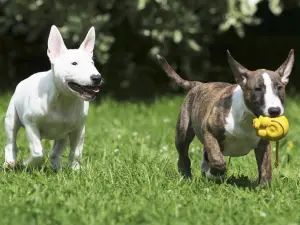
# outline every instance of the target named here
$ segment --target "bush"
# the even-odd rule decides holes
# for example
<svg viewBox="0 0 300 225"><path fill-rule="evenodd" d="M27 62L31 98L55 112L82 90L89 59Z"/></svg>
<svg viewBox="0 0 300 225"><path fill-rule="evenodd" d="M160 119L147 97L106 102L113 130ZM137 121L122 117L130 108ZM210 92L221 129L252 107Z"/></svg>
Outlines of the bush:
<svg viewBox="0 0 300 225"><path fill-rule="evenodd" d="M190 79L206 79L207 71L211 66L209 46L213 43L216 35L233 27L239 36L244 37L244 24L257 24L261 21L254 16L257 9L255 4L260 0L203 0L199 1L167 0L103 0L99 1L93 0L89 1L69 0L48 1L42 0L16 0L12 1L0 0L0 60L1 88L11 88L18 82L31 74L40 70L45 70L49 68L49 64L46 54L46 45L51 24L58 25L68 47L78 47L90 26L95 26L97 38L95 51L96 63L106 80L106 90L113 94L118 90L124 90L121 96L126 97L133 94L146 95L154 92L167 90L168 80L156 64L153 55L159 53L166 57L170 63L182 74L188 75ZM271 0L270 9L275 13L280 13L282 8L277 0Z"/></svg>

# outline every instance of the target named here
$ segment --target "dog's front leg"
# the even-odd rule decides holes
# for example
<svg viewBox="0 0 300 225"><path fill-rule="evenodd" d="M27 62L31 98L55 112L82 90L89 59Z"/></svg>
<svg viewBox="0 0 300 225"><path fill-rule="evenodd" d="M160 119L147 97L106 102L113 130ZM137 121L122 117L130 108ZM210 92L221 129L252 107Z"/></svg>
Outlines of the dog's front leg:
<svg viewBox="0 0 300 225"><path fill-rule="evenodd" d="M20 121L15 108L13 98L12 98L7 111L5 119L5 129L7 141L7 143L5 147L5 157L4 168L13 168L17 166L18 165L17 160L17 147L16 140L18 131L21 125Z"/></svg>
<svg viewBox="0 0 300 225"><path fill-rule="evenodd" d="M36 167L41 166L44 162L44 154L39 131L35 125L26 123L28 124L25 125L26 134L28 139L31 155L28 159L24 161L24 166L29 166Z"/></svg>
<svg viewBox="0 0 300 225"><path fill-rule="evenodd" d="M209 168L207 171L203 171L208 178L210 179L217 180L221 180L225 178L226 174L226 162L224 157L221 151L220 146L218 140L210 133L205 131L204 136L204 148L206 152L204 152L203 157L204 157L207 152L208 164L209 162Z"/></svg>
<svg viewBox="0 0 300 225"><path fill-rule="evenodd" d="M272 155L271 146L269 141L261 140L258 145L256 149L255 147L255 155L257 163L258 169L258 182L262 184L269 184L271 183L272 175Z"/></svg>
<svg viewBox="0 0 300 225"><path fill-rule="evenodd" d="M77 170L81 168L81 160L83 148L85 131L85 126L83 126L82 129L75 131L70 134L70 148L69 159L68 157L69 164L73 170Z"/></svg>

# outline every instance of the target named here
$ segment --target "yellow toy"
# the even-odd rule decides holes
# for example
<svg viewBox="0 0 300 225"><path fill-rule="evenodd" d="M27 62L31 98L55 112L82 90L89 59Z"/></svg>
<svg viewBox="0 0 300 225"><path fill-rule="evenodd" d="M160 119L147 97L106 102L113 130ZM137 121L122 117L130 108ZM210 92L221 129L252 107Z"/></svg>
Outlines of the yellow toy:
<svg viewBox="0 0 300 225"><path fill-rule="evenodd" d="M285 116L281 116L273 118L260 116L260 117L253 120L253 127L255 128L257 135L263 139L265 139L271 141L277 141L283 138L288 132L289 127L289 123L286 117Z"/></svg>

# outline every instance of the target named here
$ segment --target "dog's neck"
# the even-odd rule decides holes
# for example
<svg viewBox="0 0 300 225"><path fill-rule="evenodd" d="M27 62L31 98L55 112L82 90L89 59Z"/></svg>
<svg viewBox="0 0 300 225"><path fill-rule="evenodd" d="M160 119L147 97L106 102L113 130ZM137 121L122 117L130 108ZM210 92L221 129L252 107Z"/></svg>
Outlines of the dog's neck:
<svg viewBox="0 0 300 225"><path fill-rule="evenodd" d="M247 107L244 100L244 96L242 88L238 85L234 90L232 96L232 104L230 112L231 112L236 121L239 121L244 123L248 123L252 124L252 120L256 117L255 116Z"/></svg>

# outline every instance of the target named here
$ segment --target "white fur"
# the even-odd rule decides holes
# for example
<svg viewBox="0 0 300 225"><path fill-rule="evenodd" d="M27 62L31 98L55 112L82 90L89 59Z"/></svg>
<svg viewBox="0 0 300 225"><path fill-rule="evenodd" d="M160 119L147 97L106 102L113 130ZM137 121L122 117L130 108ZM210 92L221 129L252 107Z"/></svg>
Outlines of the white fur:
<svg viewBox="0 0 300 225"><path fill-rule="evenodd" d="M50 154L51 164L56 171L60 168L61 154L70 141L69 165L74 169L79 169L83 146L85 130L85 119L88 113L89 102L84 100L79 97L77 92L72 91L67 84L70 80L82 85L92 85L91 75L99 73L93 64L91 56L95 40L95 33L94 28L91 28L87 36L79 49L72 49L68 50L65 46L58 30L55 26L52 26L48 42L48 55L51 62L51 70L34 74L19 83L9 104L5 120L5 129L7 137L7 143L5 149L5 161L4 166L15 165L17 161L17 153L16 136L18 131L21 126L25 127L30 149L31 155L24 163L25 166L40 166L44 160L44 152L41 143L42 138L55 140L55 144ZM72 62L78 62L76 66L72 65Z"/></svg>
<svg viewBox="0 0 300 225"><path fill-rule="evenodd" d="M202 156L201 170L204 174L205 173L209 171L209 164L205 159L205 150L203 150L202 155Z"/></svg>
<svg viewBox="0 0 300 225"><path fill-rule="evenodd" d="M256 147L260 139L257 136L253 128L252 123L253 119L255 118L253 114L246 106L244 101L243 92L239 85L234 91L232 97L232 103L230 111L226 119L225 130L225 134L224 149L223 154L226 156L235 156L233 157L243 156L249 153L249 151Z"/></svg>
<svg viewBox="0 0 300 225"><path fill-rule="evenodd" d="M283 72L281 80L285 86L286 85L287 85L289 81L289 77L292 71L294 63L294 56L293 54L289 61L286 65L286 66Z"/></svg>
<svg viewBox="0 0 300 225"><path fill-rule="evenodd" d="M268 109L271 107L279 107L281 111L281 116L284 112L284 108L278 96L276 95L275 94L272 87L272 81L270 77L267 73L263 73L262 75L264 82L266 88L264 97L265 103L265 107L263 111L264 113L264 115L269 115Z"/></svg>

